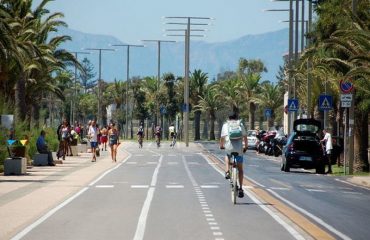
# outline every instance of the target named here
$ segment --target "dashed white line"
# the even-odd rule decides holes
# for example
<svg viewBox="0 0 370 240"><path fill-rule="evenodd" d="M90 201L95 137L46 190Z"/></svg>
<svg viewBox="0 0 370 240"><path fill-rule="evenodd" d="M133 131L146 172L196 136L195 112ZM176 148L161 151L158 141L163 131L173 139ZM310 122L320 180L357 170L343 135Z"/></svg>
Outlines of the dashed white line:
<svg viewBox="0 0 370 240"><path fill-rule="evenodd" d="M312 192L327 192L325 190L319 189L306 189L307 191Z"/></svg>
<svg viewBox="0 0 370 240"><path fill-rule="evenodd" d="M166 188L171 189L175 189L184 188L184 186L182 185L166 185Z"/></svg>
<svg viewBox="0 0 370 240"><path fill-rule="evenodd" d="M220 187L217 185L201 185L203 186L199 186L204 189L218 188Z"/></svg>
<svg viewBox="0 0 370 240"><path fill-rule="evenodd" d="M145 188L143 189L149 188L149 185L131 185L131 188L136 189L142 189Z"/></svg>
<svg viewBox="0 0 370 240"><path fill-rule="evenodd" d="M99 188L114 188L114 185L97 185L94 187Z"/></svg>

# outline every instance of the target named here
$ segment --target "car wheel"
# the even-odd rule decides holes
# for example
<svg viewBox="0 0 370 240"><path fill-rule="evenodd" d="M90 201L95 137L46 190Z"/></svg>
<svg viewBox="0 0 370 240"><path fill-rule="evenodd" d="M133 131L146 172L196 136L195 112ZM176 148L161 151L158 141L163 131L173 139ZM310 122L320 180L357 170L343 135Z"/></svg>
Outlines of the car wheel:
<svg viewBox="0 0 370 240"><path fill-rule="evenodd" d="M282 162L281 169L282 171L286 172L290 172L290 167L289 167L287 162L283 163L285 162Z"/></svg>

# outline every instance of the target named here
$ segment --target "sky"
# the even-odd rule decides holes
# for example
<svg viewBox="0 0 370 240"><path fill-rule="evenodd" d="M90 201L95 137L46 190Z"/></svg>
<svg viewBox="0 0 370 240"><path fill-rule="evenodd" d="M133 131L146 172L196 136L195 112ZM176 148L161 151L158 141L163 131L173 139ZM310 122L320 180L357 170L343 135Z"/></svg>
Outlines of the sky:
<svg viewBox="0 0 370 240"><path fill-rule="evenodd" d="M52 12L62 12L65 16L63 20L68 24L69 28L87 33L111 35L126 43L135 44L140 43L140 40L147 39L158 39L175 40L172 38L164 36L164 30L175 27L172 25L163 24L168 20L162 18L171 16L210 17L215 20L207 21L193 21L196 22L207 22L212 24L210 26L202 27L207 29L206 36L200 40L208 42L222 42L236 39L249 34L258 34L278 30L289 26L285 23L279 23L279 20L287 20L288 16L287 12L263 12L263 9L277 9L288 8L288 2L273 2L270 0L54 0L45 7ZM42 0L34 0L34 4L38 4Z"/></svg>

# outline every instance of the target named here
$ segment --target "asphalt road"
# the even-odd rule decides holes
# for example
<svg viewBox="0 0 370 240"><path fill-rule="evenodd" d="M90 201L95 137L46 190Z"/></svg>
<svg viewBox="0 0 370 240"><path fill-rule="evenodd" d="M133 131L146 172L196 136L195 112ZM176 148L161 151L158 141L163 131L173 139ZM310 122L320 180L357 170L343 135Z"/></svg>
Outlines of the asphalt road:
<svg viewBox="0 0 370 240"><path fill-rule="evenodd" d="M263 154L259 155L253 150L249 150L246 154L246 159L244 172L245 176L256 184L261 188L267 191L280 200L310 219L311 220L334 235L336 239L361 239L365 240L370 239L370 190L365 188L352 185L345 181L346 177L339 177L315 174L314 171L307 171L303 169L293 169L288 173L280 171L280 162L281 158L270 157ZM217 144L211 143L202 144L212 153L220 159L223 159L223 154L218 148Z"/></svg>
<svg viewBox="0 0 370 240"><path fill-rule="evenodd" d="M95 181L84 187L76 194L48 213L23 231L24 235L17 235L14 239L106 239L213 239L217 240L228 239L305 239L309 237L270 205L262 202L245 186L246 196L242 199L238 199L238 205L231 204L229 184L223 177L223 172L218 169L215 163L206 158L199 147L180 147L170 148L168 143L163 144L158 150L153 144L144 143L144 148L139 149L136 143L128 143L122 151L126 151L130 153L129 157L112 169L106 172ZM273 175L281 174L282 178L295 178L277 171L278 167L275 162L251 158L252 153L248 153L247 169L246 176L260 176L262 172ZM215 149L215 144L205 146L210 149ZM315 179L316 175L305 175L309 178ZM367 201L370 196L363 193L361 197L367 196ZM298 200L303 197L295 196Z"/></svg>

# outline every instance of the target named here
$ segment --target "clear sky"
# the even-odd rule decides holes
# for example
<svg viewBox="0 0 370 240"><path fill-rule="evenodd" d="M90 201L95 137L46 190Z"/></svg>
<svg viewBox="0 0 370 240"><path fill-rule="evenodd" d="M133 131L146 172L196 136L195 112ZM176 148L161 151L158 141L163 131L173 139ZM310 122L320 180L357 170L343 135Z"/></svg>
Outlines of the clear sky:
<svg viewBox="0 0 370 240"><path fill-rule="evenodd" d="M65 14L64 20L71 29L77 30L88 33L105 34L114 36L124 42L134 44L143 39L169 39L169 37L163 37L164 30L173 26L162 24L166 21L161 17L166 16L184 16L207 17L216 18L212 21L212 25L207 27L209 30L203 40L207 42L221 42L235 39L248 34L255 34L273 31L288 27L286 23L279 23L279 20L287 20L288 16L287 12L263 12L262 9L281 8L288 8L288 2L272 2L269 0L54 0L46 6L52 12L61 12ZM34 0L35 5L41 0Z"/></svg>

